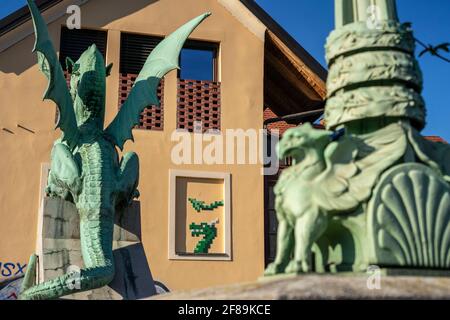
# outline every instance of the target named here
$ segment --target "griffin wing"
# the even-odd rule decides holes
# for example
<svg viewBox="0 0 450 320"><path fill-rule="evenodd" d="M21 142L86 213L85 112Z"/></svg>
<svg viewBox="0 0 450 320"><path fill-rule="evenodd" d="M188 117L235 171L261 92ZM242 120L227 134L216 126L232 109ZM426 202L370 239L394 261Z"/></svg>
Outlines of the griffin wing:
<svg viewBox="0 0 450 320"><path fill-rule="evenodd" d="M324 183L323 192L314 194L320 194L320 199L316 200L323 208L329 211L338 211L342 212L354 210L360 203L366 201L371 195L377 181L381 174L393 164L406 154L407 146L407 139L405 131L400 124L393 124L383 129L371 134L356 138L351 136L346 136L338 142L334 142L328 146L324 153L327 160L327 168L322 177Z"/></svg>
<svg viewBox="0 0 450 320"><path fill-rule="evenodd" d="M70 147L74 147L77 142L78 134L78 129L72 100L62 68L55 50L48 32L47 26L44 21L36 5L33 0L27 0L33 21L36 38L35 45L33 51L37 53L38 63L40 69L48 79L48 86L43 99L48 99L55 102L59 111L59 118L56 127L61 129L63 133L62 141L67 142Z"/></svg>
<svg viewBox="0 0 450 320"><path fill-rule="evenodd" d="M440 142L436 142L430 141L426 139L414 128L410 125L405 125L405 128L408 134L408 139L410 143L413 148L416 155L421 161L429 166L441 174L446 181L450 183L450 161L447 160L450 159L450 145Z"/></svg>
<svg viewBox="0 0 450 320"><path fill-rule="evenodd" d="M210 15L210 13L205 13L187 23L163 40L150 54L129 95L116 117L106 129L106 133L118 147L122 150L125 143L129 139L133 141L132 128L139 123L139 117L142 111L150 105L159 105L159 100L157 97L157 89L162 78L170 71L179 68L179 57L182 47L189 36L200 23Z"/></svg>

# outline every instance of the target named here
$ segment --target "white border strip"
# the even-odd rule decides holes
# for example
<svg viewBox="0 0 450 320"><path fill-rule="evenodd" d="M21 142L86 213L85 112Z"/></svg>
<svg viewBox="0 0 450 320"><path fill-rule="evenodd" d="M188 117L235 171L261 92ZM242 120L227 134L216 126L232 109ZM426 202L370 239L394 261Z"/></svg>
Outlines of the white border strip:
<svg viewBox="0 0 450 320"><path fill-rule="evenodd" d="M39 279L38 280L41 284L44 280L43 254L43 241L44 237L43 235L44 213L44 200L46 195L45 190L47 185L48 175L50 168L50 163L41 163L41 173L40 182L39 199L37 231L36 244L36 253L39 257L38 270Z"/></svg>

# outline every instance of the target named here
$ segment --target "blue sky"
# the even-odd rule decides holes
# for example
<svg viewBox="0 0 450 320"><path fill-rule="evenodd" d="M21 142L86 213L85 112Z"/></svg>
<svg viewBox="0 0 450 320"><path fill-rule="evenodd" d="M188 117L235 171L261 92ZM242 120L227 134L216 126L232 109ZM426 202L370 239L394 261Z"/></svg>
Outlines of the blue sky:
<svg viewBox="0 0 450 320"><path fill-rule="evenodd" d="M324 45L326 37L334 27L334 0L255 0L261 6L279 23L307 50L324 66L326 66L324 55ZM428 135L438 135L450 142L450 64L431 56L423 56L419 61L424 77L424 90L423 95L426 101L428 114L427 121L427 127L422 134ZM401 22L412 22L414 31L417 38L426 43L437 44L450 41L450 0L429 0L423 1L397 0L399 15ZM449 54L445 55L450 58Z"/></svg>
<svg viewBox="0 0 450 320"><path fill-rule="evenodd" d="M0 0L0 18L2 18L12 12L20 8L26 4L26 0Z"/></svg>
<svg viewBox="0 0 450 320"><path fill-rule="evenodd" d="M325 40L334 25L334 0L255 0L277 21L307 50L323 65L326 66L324 58L324 46ZM423 134L441 136L450 142L450 64L430 56L424 56L419 60L424 76L425 87L423 94L427 104L428 116L428 124ZM423 1L397 0L399 15L402 22L412 22L416 37L425 42L435 44L446 42L450 42L450 0L429 0ZM0 19L25 4L25 0L0 0Z"/></svg>

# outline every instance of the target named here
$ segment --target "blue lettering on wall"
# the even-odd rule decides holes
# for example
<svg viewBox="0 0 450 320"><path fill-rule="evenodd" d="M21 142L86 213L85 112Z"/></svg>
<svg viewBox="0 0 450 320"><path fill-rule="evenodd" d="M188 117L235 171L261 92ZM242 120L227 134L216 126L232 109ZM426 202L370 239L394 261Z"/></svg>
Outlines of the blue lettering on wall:
<svg viewBox="0 0 450 320"><path fill-rule="evenodd" d="M0 276L6 278L8 277L17 276L25 273L26 264L18 263L7 262L5 263L0 262Z"/></svg>

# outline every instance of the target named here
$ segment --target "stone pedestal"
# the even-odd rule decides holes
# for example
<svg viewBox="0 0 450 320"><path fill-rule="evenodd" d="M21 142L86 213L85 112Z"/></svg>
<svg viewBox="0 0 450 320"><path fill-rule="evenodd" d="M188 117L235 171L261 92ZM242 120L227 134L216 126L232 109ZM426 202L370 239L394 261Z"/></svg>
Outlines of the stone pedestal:
<svg viewBox="0 0 450 320"><path fill-rule="evenodd" d="M367 275L340 274L338 275L320 275L286 276L275 277L268 280L231 286L212 288L201 290L175 292L170 294L161 295L151 298L159 300L286 300L346 300L375 299L450 299L450 277L405 277L381 276L378 283Z"/></svg>
<svg viewBox="0 0 450 320"><path fill-rule="evenodd" d="M112 283L108 286L94 290L63 297L63 299L88 300L102 300L143 299L156 294L155 286L141 241L140 226L140 204L135 201L131 206L122 212L117 212L114 233L114 240L113 244L116 274ZM54 198L45 198L43 205L42 235L41 242L42 250L39 261L38 277L41 282L62 275L75 268L83 268L83 262L81 254L79 216L75 206L69 202Z"/></svg>

